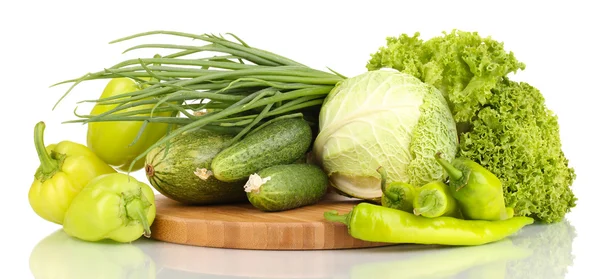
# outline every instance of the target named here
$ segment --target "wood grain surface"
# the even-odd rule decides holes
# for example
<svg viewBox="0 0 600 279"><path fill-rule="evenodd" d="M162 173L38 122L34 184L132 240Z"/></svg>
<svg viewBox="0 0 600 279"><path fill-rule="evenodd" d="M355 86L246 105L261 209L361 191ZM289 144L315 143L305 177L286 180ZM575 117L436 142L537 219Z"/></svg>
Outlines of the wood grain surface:
<svg viewBox="0 0 600 279"><path fill-rule="evenodd" d="M310 250L358 248L386 246L391 244L361 241L350 236L344 224L326 221L323 216L324 211L336 210L341 214L348 213L358 201L330 193L317 204L280 212L263 212L255 208L249 203L203 206L192 206L180 204L161 195L156 195L157 216L151 228L152 232L151 237L157 240L173 243L207 247L270 250Z"/></svg>

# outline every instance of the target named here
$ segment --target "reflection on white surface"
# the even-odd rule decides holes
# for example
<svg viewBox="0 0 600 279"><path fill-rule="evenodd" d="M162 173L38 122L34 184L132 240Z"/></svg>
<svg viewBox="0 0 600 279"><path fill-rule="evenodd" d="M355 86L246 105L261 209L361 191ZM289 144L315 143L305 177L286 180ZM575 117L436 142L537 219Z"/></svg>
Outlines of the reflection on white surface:
<svg viewBox="0 0 600 279"><path fill-rule="evenodd" d="M31 253L30 260L31 271L35 278L109 278L113 279L130 278L277 278L485 278L542 278L546 279L563 278L573 261L571 246L575 235L575 229L565 220L561 223L546 225L530 225L509 239L481 246L467 247L449 247L414 245L397 245L388 247L321 251L270 251L223 249L188 246L141 239L131 244L89 243L70 238L60 230L42 240Z"/></svg>
<svg viewBox="0 0 600 279"><path fill-rule="evenodd" d="M156 278L156 269L153 260L139 248L131 244L126 244L111 242L86 242L70 237L60 229L38 243L33 250L29 259L29 264L31 272L36 279L58 279L85 278L89 279L100 278L113 278L117 279L126 278Z"/></svg>

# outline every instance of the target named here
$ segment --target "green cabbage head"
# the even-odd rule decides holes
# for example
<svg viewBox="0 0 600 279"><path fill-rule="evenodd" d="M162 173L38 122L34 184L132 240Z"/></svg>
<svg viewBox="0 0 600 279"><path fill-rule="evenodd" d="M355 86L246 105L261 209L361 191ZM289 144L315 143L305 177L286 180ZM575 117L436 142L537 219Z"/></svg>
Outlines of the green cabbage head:
<svg viewBox="0 0 600 279"><path fill-rule="evenodd" d="M324 101L319 115L319 131L313 147L313 155L316 162L328 173L331 185L344 195L362 199L376 200L381 197L380 176L377 171L380 166L386 169L388 182L397 181L407 182L415 186L421 186L434 180L443 180L448 176L435 160L435 152L442 152L445 159L453 160L459 146L456 126L447 103L440 91L411 75L390 69L381 69L367 72L340 82L329 94Z"/></svg>

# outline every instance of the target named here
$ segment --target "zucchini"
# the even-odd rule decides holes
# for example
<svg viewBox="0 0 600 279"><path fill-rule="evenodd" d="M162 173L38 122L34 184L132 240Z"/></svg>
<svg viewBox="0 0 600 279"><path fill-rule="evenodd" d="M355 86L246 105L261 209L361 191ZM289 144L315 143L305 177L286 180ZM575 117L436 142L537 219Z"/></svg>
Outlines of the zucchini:
<svg viewBox="0 0 600 279"><path fill-rule="evenodd" d="M250 175L244 187L247 194L248 199L253 206L263 211L273 212L274 211L283 211L317 203L326 193L328 186L328 178L325 172L318 166L311 164L288 164L284 165L276 165L261 170L254 174Z"/></svg>
<svg viewBox="0 0 600 279"><path fill-rule="evenodd" d="M312 132L310 127L304 119L300 118L291 118L276 121L261 128L220 152L213 160L211 164L212 173L219 180L227 182L240 181L244 181L252 174L260 170L271 166L283 164L290 164L304 157L312 142Z"/></svg>
<svg viewBox="0 0 600 279"><path fill-rule="evenodd" d="M210 172L209 168L213 159L224 147L227 142L232 139L233 135L199 129L180 134L169 141L168 146L164 144L153 149L147 154L145 170L147 179L156 190L170 199L187 204L214 204L247 201L246 194L243 188L244 182L223 182L209 176Z"/></svg>

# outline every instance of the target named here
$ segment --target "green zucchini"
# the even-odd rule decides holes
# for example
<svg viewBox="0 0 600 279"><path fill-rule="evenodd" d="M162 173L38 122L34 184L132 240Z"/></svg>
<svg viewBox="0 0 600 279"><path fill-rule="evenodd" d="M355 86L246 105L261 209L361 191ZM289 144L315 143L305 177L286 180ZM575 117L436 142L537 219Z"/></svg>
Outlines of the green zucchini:
<svg viewBox="0 0 600 279"><path fill-rule="evenodd" d="M147 154L145 170L147 179L156 190L170 199L187 204L215 204L247 201L246 194L243 188L244 182L222 182L210 176L210 165L213 159L224 147L227 142L232 139L233 135L198 129L186 133L180 134L169 141L168 147L164 144L153 149Z"/></svg>
<svg viewBox="0 0 600 279"><path fill-rule="evenodd" d="M227 182L240 181L244 181L252 174L260 170L271 166L283 164L290 164L305 156L312 142L312 132L310 127L304 119L300 118L291 118L289 119L279 120L265 126L249 135L220 152L213 160L211 164L212 173L219 180Z"/></svg>
<svg viewBox="0 0 600 279"><path fill-rule="evenodd" d="M288 164L284 165L276 165L261 170L254 174L250 175L244 187L247 194L248 199L253 206L263 211L273 212L274 211L283 211L317 203L326 193L328 186L328 178L325 172L318 166L311 164Z"/></svg>

